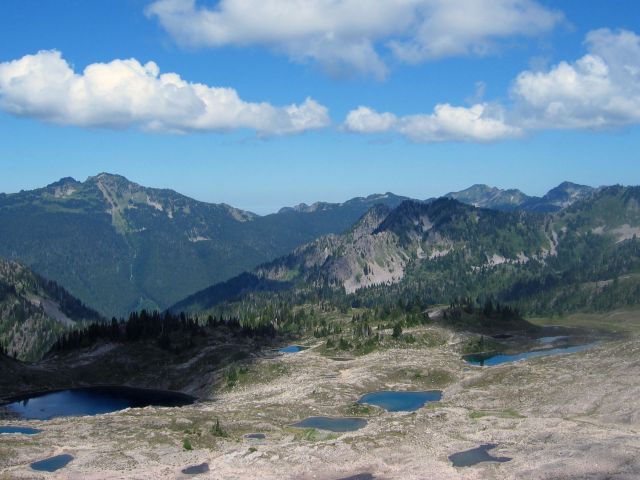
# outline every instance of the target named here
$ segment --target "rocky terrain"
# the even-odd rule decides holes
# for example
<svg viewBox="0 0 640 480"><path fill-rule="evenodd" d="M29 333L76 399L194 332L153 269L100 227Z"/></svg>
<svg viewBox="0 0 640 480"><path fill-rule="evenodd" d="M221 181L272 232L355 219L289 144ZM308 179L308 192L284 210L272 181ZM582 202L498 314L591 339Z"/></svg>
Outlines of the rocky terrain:
<svg viewBox="0 0 640 480"><path fill-rule="evenodd" d="M309 339L310 349L289 355L270 353L239 361L247 370L233 386L203 377L204 386L185 384L182 391L198 393L203 401L183 408L144 408L91 417L60 418L44 422L10 420L3 423L34 426L44 431L34 436L6 435L0 445L0 478L187 478L180 470L207 462L209 470L196 478L229 479L335 479L367 474L376 479L413 478L466 479L633 479L640 475L639 415L636 407L640 374L640 317L638 311L624 311L606 315L586 315L564 318L563 324L600 330L604 340L582 353L544 357L490 367L473 367L461 360L460 349L468 337L433 325L409 330L418 342L379 350L364 356L332 355L319 342ZM353 405L363 393L385 389L410 390L443 389L442 400L411 413L392 413ZM364 416L369 421L365 429L342 433L292 428L290 424L311 415ZM448 456L486 443L498 445L491 453L513 459L505 463L482 463L468 468L453 468ZM30 462L58 453L69 453L76 458L57 474L38 474L27 467ZM205 355L182 365L193 372ZM250 433L265 433L265 440L250 440L243 436ZM95 361L109 352L94 350ZM189 439L192 450L183 448L184 439ZM141 384L151 385L151 380L139 378Z"/></svg>

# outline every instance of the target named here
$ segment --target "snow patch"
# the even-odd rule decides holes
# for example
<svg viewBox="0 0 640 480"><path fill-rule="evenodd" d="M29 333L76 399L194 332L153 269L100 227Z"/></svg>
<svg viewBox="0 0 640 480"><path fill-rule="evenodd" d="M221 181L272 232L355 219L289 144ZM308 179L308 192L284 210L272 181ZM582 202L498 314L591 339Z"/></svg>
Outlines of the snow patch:
<svg viewBox="0 0 640 480"><path fill-rule="evenodd" d="M491 257L487 256L487 264L491 266L493 266L500 265L505 263L509 263L509 260L506 258L497 254L493 254Z"/></svg>
<svg viewBox="0 0 640 480"><path fill-rule="evenodd" d="M453 250L450 246L446 248L442 249L435 249L430 253L429 258L431 260L443 257L447 255Z"/></svg>
<svg viewBox="0 0 640 480"><path fill-rule="evenodd" d="M163 205L161 203L154 201L148 196L147 197L147 205L148 205L154 208L159 211L164 211Z"/></svg>

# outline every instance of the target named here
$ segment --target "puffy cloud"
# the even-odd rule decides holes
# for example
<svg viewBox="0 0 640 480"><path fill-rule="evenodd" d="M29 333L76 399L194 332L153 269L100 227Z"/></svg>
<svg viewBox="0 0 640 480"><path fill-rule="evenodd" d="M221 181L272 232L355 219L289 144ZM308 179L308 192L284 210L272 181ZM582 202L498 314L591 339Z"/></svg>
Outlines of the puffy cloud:
<svg viewBox="0 0 640 480"><path fill-rule="evenodd" d="M384 47L399 60L412 63L454 55L483 54L493 50L495 40L516 35L534 35L550 30L562 20L562 14L545 8L533 0L222 0L213 7L209 8L197 5L196 0L157 0L147 8L148 15L157 17L162 26L179 42L187 45L219 47L229 45L241 46L262 44L283 52L296 61L315 60L331 72L354 71L383 77L388 69L380 56Z"/></svg>
<svg viewBox="0 0 640 480"><path fill-rule="evenodd" d="M356 109L349 112L344 123L344 128L350 132L359 133L372 133L385 132L394 128L397 123L397 117L391 113L379 113L365 106L361 106Z"/></svg>
<svg viewBox="0 0 640 480"><path fill-rule="evenodd" d="M419 142L454 141L468 141L487 142L516 137L522 133L518 127L508 125L505 121L503 110L499 107L484 103L474 105L468 108L453 106L446 104L440 104L436 106L432 114L411 115L401 118L398 131L413 140Z"/></svg>
<svg viewBox="0 0 640 480"><path fill-rule="evenodd" d="M464 141L487 142L516 137L522 134L521 129L506 123L503 110L498 106L482 103L468 107L459 107L446 104L437 104L432 114L421 114L398 117L390 113L379 113L366 107L361 107L348 113L344 126L349 131L359 133L370 133L390 131L395 131L416 142L423 143L450 141Z"/></svg>
<svg viewBox="0 0 640 480"><path fill-rule="evenodd" d="M564 18L560 12L549 10L532 0L425 0L417 2L421 7L416 28L406 40L393 40L390 44L395 54L399 59L412 63L452 56L469 55L485 55L495 49L495 40L517 35L532 36L552 29Z"/></svg>
<svg viewBox="0 0 640 480"><path fill-rule="evenodd" d="M532 128L605 128L640 122L640 36L628 31L613 32L607 29L591 31L586 38L587 54L573 63L561 62L547 71L526 71L519 74L513 86L513 91L518 117L523 125Z"/></svg>
<svg viewBox="0 0 640 480"><path fill-rule="evenodd" d="M119 129L134 127L147 131L183 133L197 131L217 131L240 128L250 128L267 135L290 134L327 126L330 122L326 108L309 98L299 105L276 107L266 103L251 103L242 100L234 89L213 87L198 83L185 82L177 73L160 74L158 66L153 62L142 64L134 59L112 61L108 63L97 63L87 66L81 74L75 73L58 51L41 51L34 55L27 55L17 60L0 63L0 108L16 116L31 117L58 124Z"/></svg>

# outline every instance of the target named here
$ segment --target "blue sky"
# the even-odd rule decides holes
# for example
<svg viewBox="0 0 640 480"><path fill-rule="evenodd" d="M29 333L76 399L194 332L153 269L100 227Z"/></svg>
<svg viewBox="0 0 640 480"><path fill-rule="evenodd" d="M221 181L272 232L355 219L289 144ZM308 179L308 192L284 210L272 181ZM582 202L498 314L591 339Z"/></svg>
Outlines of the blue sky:
<svg viewBox="0 0 640 480"><path fill-rule="evenodd" d="M238 0L213 1L151 0L60 1L6 0L0 6L0 192L40 187L67 175L82 180L101 171L119 173L143 185L170 188L204 201L221 202L262 213L301 202L340 201L359 195L389 191L423 199L479 183L518 188L539 195L564 180L595 185L616 183L640 184L640 57L640 6L639 2L501 0L509 26L497 28L490 17L469 22L462 0L456 10L444 11L437 0L416 0L425 10L401 12L392 0L373 2L369 19L349 9L331 12L325 0L308 0L311 14L277 10L286 0L265 2L279 12L272 20L267 10L256 13L233 9ZM136 79L107 93L98 87L110 82L120 64L83 76L86 66L135 58ZM186 93L174 99L160 83L157 70L146 62L154 62L160 74L176 72ZM73 72L83 87L94 81L81 97L64 76ZM202 113L202 97L222 99ZM210 90L200 94L196 83ZM27 80L16 87L16 77Z"/></svg>

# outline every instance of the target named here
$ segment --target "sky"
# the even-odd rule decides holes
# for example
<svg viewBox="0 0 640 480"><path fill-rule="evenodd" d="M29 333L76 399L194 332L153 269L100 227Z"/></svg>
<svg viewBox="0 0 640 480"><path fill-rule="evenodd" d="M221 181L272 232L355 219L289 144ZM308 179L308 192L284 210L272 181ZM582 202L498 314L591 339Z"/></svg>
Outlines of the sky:
<svg viewBox="0 0 640 480"><path fill-rule="evenodd" d="M0 193L38 188L68 175L80 180L104 171L119 174L145 186L170 188L202 201L226 203L262 214L302 202L337 201L387 191L416 198L428 198L482 183L539 195L565 180L592 185L640 183L640 2L629 0L293 0L3 0L0 11Z"/></svg>

